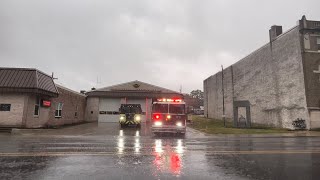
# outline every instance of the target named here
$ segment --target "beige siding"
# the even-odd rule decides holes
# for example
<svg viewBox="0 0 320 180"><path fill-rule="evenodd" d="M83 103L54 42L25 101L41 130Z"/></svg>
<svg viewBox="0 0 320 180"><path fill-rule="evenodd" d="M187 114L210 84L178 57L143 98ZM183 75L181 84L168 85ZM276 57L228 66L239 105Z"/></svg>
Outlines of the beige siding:
<svg viewBox="0 0 320 180"><path fill-rule="evenodd" d="M87 97L87 103L85 115L86 118L84 119L89 122L98 121L99 107L99 98L97 97Z"/></svg>

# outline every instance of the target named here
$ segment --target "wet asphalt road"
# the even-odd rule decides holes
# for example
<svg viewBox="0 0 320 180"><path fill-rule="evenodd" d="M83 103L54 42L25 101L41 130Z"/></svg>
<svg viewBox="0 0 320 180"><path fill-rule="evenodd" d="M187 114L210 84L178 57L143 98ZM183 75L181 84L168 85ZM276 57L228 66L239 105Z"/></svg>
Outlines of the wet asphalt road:
<svg viewBox="0 0 320 180"><path fill-rule="evenodd" d="M135 179L268 179L320 179L320 137L260 135L256 136L234 136L230 135L208 136L188 128L186 137L173 137L169 136L155 137L151 134L148 126L144 125L140 130L133 128L120 129L117 123L92 123L59 129L41 130L30 130L15 134L0 134L0 179Z"/></svg>

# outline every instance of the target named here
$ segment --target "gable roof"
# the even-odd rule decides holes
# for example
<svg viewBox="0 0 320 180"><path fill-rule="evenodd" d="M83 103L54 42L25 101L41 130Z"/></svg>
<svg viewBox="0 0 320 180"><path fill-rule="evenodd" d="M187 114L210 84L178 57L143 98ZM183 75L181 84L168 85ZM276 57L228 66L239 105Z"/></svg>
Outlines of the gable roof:
<svg viewBox="0 0 320 180"><path fill-rule="evenodd" d="M36 69L24 68L8 68L0 67L0 92L20 92L37 93L50 96L58 96L58 91L52 78L52 77Z"/></svg>
<svg viewBox="0 0 320 180"><path fill-rule="evenodd" d="M167 97L184 97L181 93L171 90L157 86L136 80L137 81L133 81L125 83L115 85L107 87L101 88L87 92L86 94L89 96L95 96L114 97L128 97L126 96L135 97L156 97L160 96Z"/></svg>
<svg viewBox="0 0 320 180"><path fill-rule="evenodd" d="M164 88L150 84L136 80L137 81L133 81L116 85L111 86L102 88L96 89L96 91L137 91L154 92L171 93L180 93L175 91Z"/></svg>

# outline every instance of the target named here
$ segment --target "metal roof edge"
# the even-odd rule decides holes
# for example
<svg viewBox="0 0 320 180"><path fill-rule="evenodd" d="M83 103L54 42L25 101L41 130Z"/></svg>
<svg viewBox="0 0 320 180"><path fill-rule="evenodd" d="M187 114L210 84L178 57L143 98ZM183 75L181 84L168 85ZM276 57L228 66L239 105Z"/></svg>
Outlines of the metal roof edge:
<svg viewBox="0 0 320 180"><path fill-rule="evenodd" d="M55 84L56 86L57 87L65 90L71 92L75 94L80 95L84 97L88 96L87 95L80 93L74 90L68 88L59 84Z"/></svg>

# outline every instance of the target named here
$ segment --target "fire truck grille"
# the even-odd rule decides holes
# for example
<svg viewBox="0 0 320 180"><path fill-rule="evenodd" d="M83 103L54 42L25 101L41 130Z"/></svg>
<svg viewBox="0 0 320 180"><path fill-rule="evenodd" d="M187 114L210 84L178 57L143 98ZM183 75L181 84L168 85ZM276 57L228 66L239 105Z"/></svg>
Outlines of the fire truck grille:
<svg viewBox="0 0 320 180"><path fill-rule="evenodd" d="M126 114L126 119L129 120L133 120L134 119L134 115L135 114L130 113Z"/></svg>

